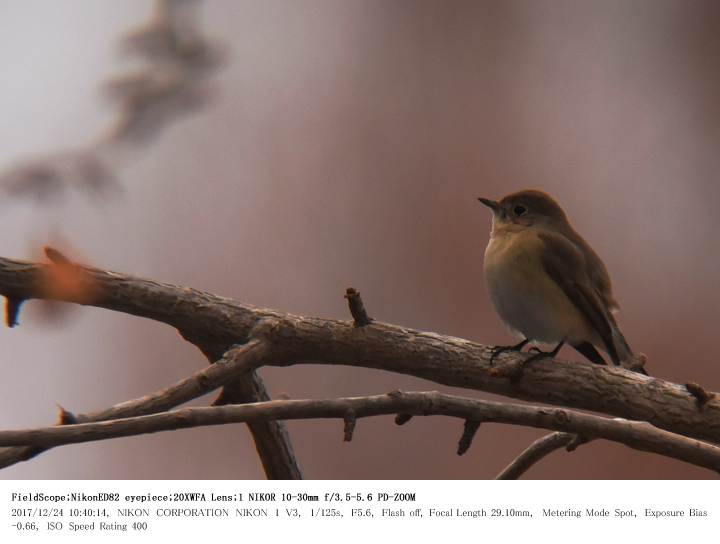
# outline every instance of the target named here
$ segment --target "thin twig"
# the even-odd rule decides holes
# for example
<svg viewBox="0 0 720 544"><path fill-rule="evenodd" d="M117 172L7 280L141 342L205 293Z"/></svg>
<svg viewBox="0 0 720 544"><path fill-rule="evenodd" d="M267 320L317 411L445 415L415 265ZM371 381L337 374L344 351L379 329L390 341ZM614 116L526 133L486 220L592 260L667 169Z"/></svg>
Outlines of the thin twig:
<svg viewBox="0 0 720 544"><path fill-rule="evenodd" d="M353 436L356 425L357 419L356 415L354 410L349 410L343 415L344 425L344 436L343 440L346 442L352 441Z"/></svg>
<svg viewBox="0 0 720 544"><path fill-rule="evenodd" d="M708 402L714 398L716 394L707 392L704 388L697 383L693 382L689 382L684 385L690 394L691 393L695 398L699 409L703 409Z"/></svg>
<svg viewBox="0 0 720 544"><path fill-rule="evenodd" d="M345 418L350 410L357 418L407 412L416 416L441 415L484 422L494 422L557 430L616 441L638 450L657 453L716 471L720 469L720 447L661 430L647 423L610 418L556 408L495 402L459 397L433 392L409 392L397 394L323 400L279 400L250 404L213 407L183 408L176 411L103 422L13 431L0 431L0 445L28 445L45 447L192 427L264 420L286 419Z"/></svg>
<svg viewBox="0 0 720 544"><path fill-rule="evenodd" d="M6 310L5 315L5 322L8 327L15 327L18 323L19 313L22 305L26 299L20 297L6 296L5 306Z"/></svg>
<svg viewBox="0 0 720 544"><path fill-rule="evenodd" d="M63 253L56 249L46 245L43 249L48 259L53 263L57 265L69 265L73 262L63 254Z"/></svg>
<svg viewBox="0 0 720 544"><path fill-rule="evenodd" d="M105 410L84 414L72 415L77 423L86 423L117 419L162 412L210 392L239 375L260 364L271 352L270 345L259 339L253 339L244 345L232 348L217 362L170 386L134 400L123 402ZM0 468L4 468L20 460L26 460L44 451L36 447L17 447L0 450Z"/></svg>
<svg viewBox="0 0 720 544"><path fill-rule="evenodd" d="M480 426L481 422L479 421L467 419L464 424L464 429L461 437L458 444L457 454L462 455L467 452L471 445L475 435L477 431Z"/></svg>
<svg viewBox="0 0 720 544"><path fill-rule="evenodd" d="M572 452L576 450L580 445L587 443L591 440L590 439L580 434L576 434L565 447L567 452Z"/></svg>
<svg viewBox="0 0 720 544"><path fill-rule="evenodd" d="M396 424L397 425L401 426L405 424L411 420L413 416L409 414L405 414L401 413L402 414L397 414L394 420Z"/></svg>
<svg viewBox="0 0 720 544"><path fill-rule="evenodd" d="M57 424L60 425L74 424L79 423L77 416L63 407L59 405L58 406Z"/></svg>
<svg viewBox="0 0 720 544"><path fill-rule="evenodd" d="M535 441L498 474L496 479L501 480L517 479L531 467L549 454L557 450L568 446L574 439L576 435L571 433L561 432L553 432Z"/></svg>
<svg viewBox="0 0 720 544"><path fill-rule="evenodd" d="M349 309L354 320L354 325L357 327L362 327L370 324L374 320L369 317L367 313L359 291L358 291L352 287L347 287L345 297L348 302Z"/></svg>

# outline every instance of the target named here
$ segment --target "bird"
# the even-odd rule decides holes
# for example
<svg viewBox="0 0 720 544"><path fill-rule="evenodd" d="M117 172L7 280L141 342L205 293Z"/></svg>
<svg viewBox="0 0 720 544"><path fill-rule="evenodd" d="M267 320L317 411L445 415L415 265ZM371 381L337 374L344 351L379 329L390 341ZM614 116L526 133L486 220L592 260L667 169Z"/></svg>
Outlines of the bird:
<svg viewBox="0 0 720 544"><path fill-rule="evenodd" d="M598 350L605 352L615 366L631 361L634 355L615 318L619 307L612 293L611 281L606 267L600 257L572 226L561 206L548 194L539 190L529 189L513 193L497 201L481 197L477 200L492 210L492 228L484 259L484 272L491 300L502 321L523 340L513 346L494 346L492 358L504 351L521 351L527 343L556 344L555 348L547 352L534 348L537 354L525 360L525 364L543 357L555 357L566 342L594 364L608 364Z"/></svg>

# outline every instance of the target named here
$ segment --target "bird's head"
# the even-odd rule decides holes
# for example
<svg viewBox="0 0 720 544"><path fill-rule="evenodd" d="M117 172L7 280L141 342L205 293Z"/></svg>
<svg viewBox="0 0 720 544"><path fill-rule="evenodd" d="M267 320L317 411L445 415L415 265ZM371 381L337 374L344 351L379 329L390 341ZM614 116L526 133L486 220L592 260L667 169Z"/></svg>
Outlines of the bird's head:
<svg viewBox="0 0 720 544"><path fill-rule="evenodd" d="M503 198L499 202L481 197L478 200L493 211L493 226L501 227L513 224L527 227L536 225L545 226L563 226L567 224L567 217L558 203L550 196L542 191L534 190L524 190L509 195Z"/></svg>

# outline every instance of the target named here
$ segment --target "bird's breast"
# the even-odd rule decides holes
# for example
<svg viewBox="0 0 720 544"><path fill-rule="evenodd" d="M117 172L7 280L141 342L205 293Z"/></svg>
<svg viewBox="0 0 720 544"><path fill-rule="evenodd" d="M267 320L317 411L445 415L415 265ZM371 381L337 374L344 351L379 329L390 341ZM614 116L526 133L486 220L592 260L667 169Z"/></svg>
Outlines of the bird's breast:
<svg viewBox="0 0 720 544"><path fill-rule="evenodd" d="M485 252L484 269L490 297L501 319L513 330L529 339L550 343L581 338L587 335L587 322L558 285L546 272L542 262L542 253L545 249L543 242L530 228L520 232L498 233L491 238Z"/></svg>

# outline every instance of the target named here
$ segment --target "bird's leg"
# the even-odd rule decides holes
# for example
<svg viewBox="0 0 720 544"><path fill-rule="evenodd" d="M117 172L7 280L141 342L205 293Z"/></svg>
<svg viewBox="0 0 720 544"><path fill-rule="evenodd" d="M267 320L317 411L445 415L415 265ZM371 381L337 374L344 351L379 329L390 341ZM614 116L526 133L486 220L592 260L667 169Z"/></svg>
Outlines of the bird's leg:
<svg viewBox="0 0 720 544"><path fill-rule="evenodd" d="M565 343L563 338L554 349L548 352L541 351L540 349L536 348L532 351L536 351L536 353L522 362L513 373L511 377L511 381L515 382L519 380L525 368L528 364L543 358L554 358L559 352Z"/></svg>
<svg viewBox="0 0 720 544"><path fill-rule="evenodd" d="M514 345L493 346L491 349L492 353L491 355L490 362L492 364L496 356L502 353L510 351L522 351L522 349L530 340L527 338L518 343Z"/></svg>

